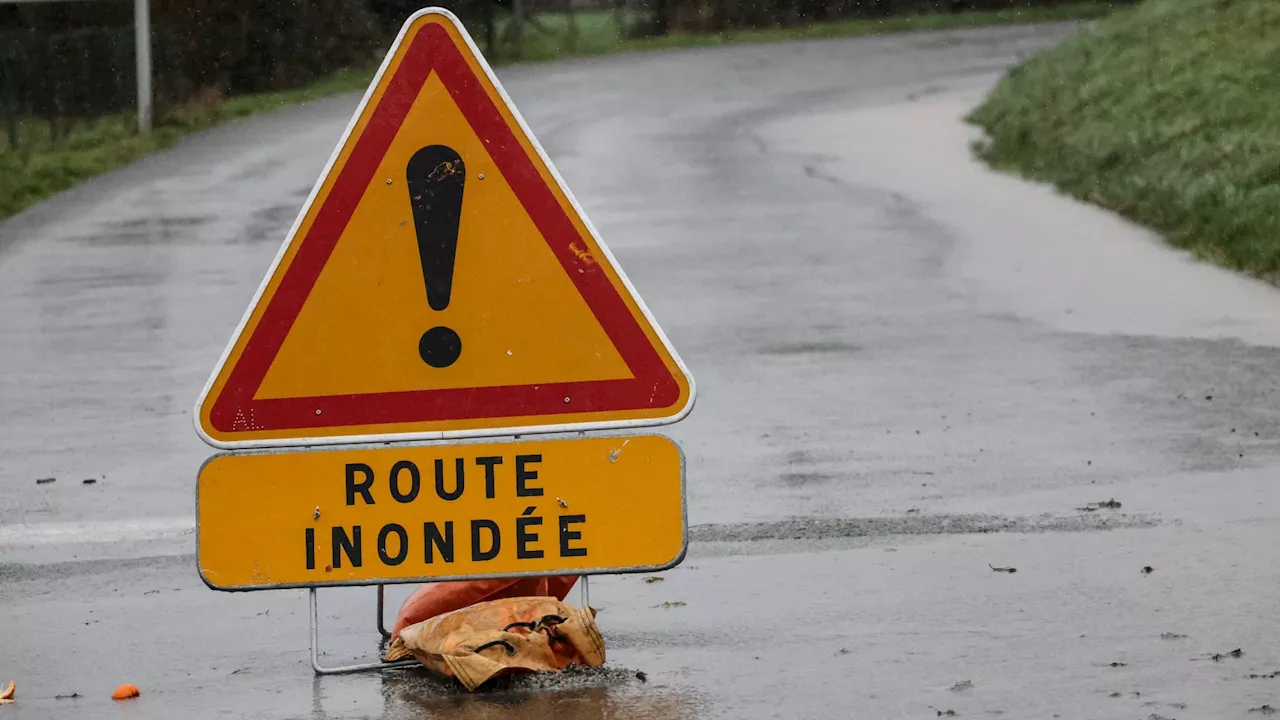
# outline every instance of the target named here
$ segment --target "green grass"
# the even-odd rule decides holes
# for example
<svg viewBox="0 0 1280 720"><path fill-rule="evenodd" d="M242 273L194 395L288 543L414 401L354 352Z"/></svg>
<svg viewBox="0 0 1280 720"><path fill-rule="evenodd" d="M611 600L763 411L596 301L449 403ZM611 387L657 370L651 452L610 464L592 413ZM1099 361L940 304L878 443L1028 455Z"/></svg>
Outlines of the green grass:
<svg viewBox="0 0 1280 720"><path fill-rule="evenodd" d="M528 62L549 61L564 58L601 55L619 51L628 42L624 37L624 28L618 26L616 15L610 12L579 12L572 15L558 13L537 15L534 24L526 24L525 40L518 59ZM514 60L514 54L510 48L504 48L503 60ZM624 18L624 24L640 20L640 15L630 14ZM506 23L500 23L499 33L506 29Z"/></svg>
<svg viewBox="0 0 1280 720"><path fill-rule="evenodd" d="M51 138L50 125L38 122L26 123L18 129L20 142L16 150L0 144L0 219L10 216L39 201L97 175L137 160L148 153L171 145L186 134L223 122L342 92L363 89L368 83L373 70L345 70L333 74L314 84L294 90L241 97L181 108L167 114L152 133L145 135L136 134L136 115L130 114L113 115L78 123L56 141Z"/></svg>
<svg viewBox="0 0 1280 720"><path fill-rule="evenodd" d="M989 139L977 145L977 152L994 166L1052 183L1067 193L1111 209L1162 232L1173 245L1194 251L1197 256L1276 281L1280 275L1280 3L1273 0L1149 0L1087 28L1059 46L1037 55L1008 74L970 119L985 129Z"/></svg>
<svg viewBox="0 0 1280 720"><path fill-rule="evenodd" d="M186 134L223 122L299 102L365 88L377 66L343 70L307 87L294 90L193 103L165 114L152 134L144 136L135 134L136 119L129 113L80 122L53 141L46 123L26 123L20 128L18 150L9 148L0 132L0 219L8 217L51 195L173 143ZM527 25L520 61L533 62L623 52L815 38L851 37L900 32L1053 21L1098 17L1111 11L1108 3L1084 2L1044 8L950 14L911 15L872 20L856 20L815 24L797 27L707 34L677 34L648 38L628 38L612 12L577 13L572 16L543 14ZM501 60L513 60L515 54L504 48Z"/></svg>
<svg viewBox="0 0 1280 720"><path fill-rule="evenodd" d="M569 23L563 14L539 21L554 33L543 33L534 28L528 29L522 60L542 61L613 53L822 38L856 37L895 33L1092 19L1103 17L1115 11L1112 3L1087 1L1048 6L1038 6L992 11L914 14L872 19L857 19L808 24L791 27L730 31L712 34L676 33L655 37L623 38L611 12L577 13L573 18L578 27L576 37L568 32Z"/></svg>
<svg viewBox="0 0 1280 720"><path fill-rule="evenodd" d="M935 13L895 16L878 19L863 19L829 22L786 28L776 28L707 34L674 33L666 36L628 40L622 50L700 47L744 43L775 42L788 40L855 37L907 32L948 30L972 27L997 26L1093 19L1105 16L1114 10L1111 4L1103 2L1079 2L1043 7L1031 7L993 11L973 11L961 13Z"/></svg>

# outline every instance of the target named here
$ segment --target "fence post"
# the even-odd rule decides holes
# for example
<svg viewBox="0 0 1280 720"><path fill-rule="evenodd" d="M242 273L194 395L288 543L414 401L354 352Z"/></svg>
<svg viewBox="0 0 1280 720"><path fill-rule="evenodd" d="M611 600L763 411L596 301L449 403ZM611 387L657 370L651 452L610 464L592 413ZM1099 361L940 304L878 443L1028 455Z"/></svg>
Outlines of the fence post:
<svg viewBox="0 0 1280 720"><path fill-rule="evenodd" d="M149 0L134 0L135 26L135 52L137 68L137 101L138 129L140 133L145 134L152 131L153 111L151 80L151 50Z"/></svg>
<svg viewBox="0 0 1280 720"><path fill-rule="evenodd" d="M4 97L0 99L0 104L5 110L6 122L9 150L16 153L19 149L19 136L18 109L14 82L16 73L12 72L10 63L5 56L0 55L0 88L4 88Z"/></svg>
<svg viewBox="0 0 1280 720"><path fill-rule="evenodd" d="M494 0L482 0L483 14L483 20L485 28L486 54L490 61L495 62L499 60L499 51L495 37L495 26L496 22L495 15Z"/></svg>
<svg viewBox="0 0 1280 720"><path fill-rule="evenodd" d="M511 24L512 34L515 46L515 56L518 58L522 57L523 52L524 30L524 16L522 0L511 0Z"/></svg>

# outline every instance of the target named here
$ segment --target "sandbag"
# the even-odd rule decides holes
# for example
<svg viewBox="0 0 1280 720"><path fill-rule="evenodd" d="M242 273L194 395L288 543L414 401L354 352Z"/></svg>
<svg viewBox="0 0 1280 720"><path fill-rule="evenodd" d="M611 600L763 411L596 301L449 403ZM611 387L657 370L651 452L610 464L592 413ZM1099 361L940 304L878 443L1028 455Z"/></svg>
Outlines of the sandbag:
<svg viewBox="0 0 1280 720"><path fill-rule="evenodd" d="M428 583L421 586L402 604L392 631L393 642L403 628L439 615L464 608L477 603L511 597L551 596L563 601L577 580L577 576L560 576Z"/></svg>
<svg viewBox="0 0 1280 720"><path fill-rule="evenodd" d="M405 627L391 645L385 658L389 662L412 657L438 675L455 678L471 692L493 678L512 673L562 670L572 665L597 667L605 663L605 645L595 621L595 610L589 607L581 609L566 604L553 597L516 597L481 603Z"/></svg>

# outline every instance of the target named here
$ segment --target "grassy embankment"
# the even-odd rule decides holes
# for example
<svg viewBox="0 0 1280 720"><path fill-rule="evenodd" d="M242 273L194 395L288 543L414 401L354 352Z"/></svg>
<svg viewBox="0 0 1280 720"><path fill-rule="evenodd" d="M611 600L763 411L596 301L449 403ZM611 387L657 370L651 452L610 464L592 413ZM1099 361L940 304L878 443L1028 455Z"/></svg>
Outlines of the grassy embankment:
<svg viewBox="0 0 1280 720"><path fill-rule="evenodd" d="M1030 59L1006 76L971 119L985 129L989 139L977 145L978 154L996 167L1054 184L1062 191L1113 210L1164 233L1170 243L1226 266L1276 281L1280 278L1280 2L1274 0L1149 0L1086 28L1060 45Z"/></svg>
<svg viewBox="0 0 1280 720"><path fill-rule="evenodd" d="M18 151L11 150L0 132L0 220L64 189L171 144L188 133L220 123L296 103L365 88L376 66L372 62L369 67L344 70L306 87L282 92L237 97L214 103L206 102L164 112L154 133L142 137L133 132L135 120L131 113L80 122L55 142L50 139L47 123L27 123L20 126ZM534 62L621 52L807 38L860 36L896 32L1039 22L1095 17L1110 12L1107 4L1087 2L1050 7L990 12L921 15L815 24L801 27L746 31L709 35L681 34L650 38L624 38L612 13L577 13L573 19L574 31L565 15L541 15L528 28L521 61Z"/></svg>

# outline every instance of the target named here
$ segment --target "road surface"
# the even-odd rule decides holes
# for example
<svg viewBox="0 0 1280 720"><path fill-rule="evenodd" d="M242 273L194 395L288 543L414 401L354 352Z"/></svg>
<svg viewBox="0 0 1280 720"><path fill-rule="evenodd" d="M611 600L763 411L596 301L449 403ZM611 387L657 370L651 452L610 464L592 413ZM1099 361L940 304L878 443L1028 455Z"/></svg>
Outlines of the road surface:
<svg viewBox="0 0 1280 720"><path fill-rule="evenodd" d="M1229 718L1280 701L1276 533L1280 529L1279 292L1193 261L1116 218L974 164L962 116L1007 67L1072 30L1062 25L722 48L511 68L500 73L514 99L698 380L700 396L691 418L669 430L689 455L691 547L687 561L655 584L636 576L598 577L589 585L615 670L465 697L411 672L314 679L308 663L307 598L302 591L214 594L198 581L193 554L193 475L209 453L192 432L190 407L354 107L354 95L308 104L215 129L58 197L0 227L0 679L17 678L19 703L0 709L6 720L54 717L927 718L951 711L968 718ZM324 662L337 665L377 653L372 588L321 592ZM139 684L143 698L119 705L106 699L119 682Z"/></svg>

